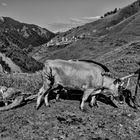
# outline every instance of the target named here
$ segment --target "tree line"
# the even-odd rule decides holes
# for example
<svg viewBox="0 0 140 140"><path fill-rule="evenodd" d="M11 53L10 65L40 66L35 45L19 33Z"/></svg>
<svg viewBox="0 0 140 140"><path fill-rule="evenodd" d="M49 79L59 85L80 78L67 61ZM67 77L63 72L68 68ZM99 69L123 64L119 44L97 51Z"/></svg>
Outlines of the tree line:
<svg viewBox="0 0 140 140"><path fill-rule="evenodd" d="M107 12L102 16L100 17L103 18L109 15L111 15L117 13L118 9L116 8L112 11Z"/></svg>

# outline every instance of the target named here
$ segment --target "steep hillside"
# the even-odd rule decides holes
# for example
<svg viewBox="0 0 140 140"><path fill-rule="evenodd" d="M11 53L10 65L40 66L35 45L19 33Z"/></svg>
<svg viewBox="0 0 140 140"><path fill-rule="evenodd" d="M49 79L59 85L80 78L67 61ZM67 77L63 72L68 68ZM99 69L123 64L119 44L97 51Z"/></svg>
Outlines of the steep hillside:
<svg viewBox="0 0 140 140"><path fill-rule="evenodd" d="M134 66L133 71L137 66L138 66L136 62L140 60L139 55L139 51L134 50L130 48L131 44L136 45L137 49L139 49L139 45L135 44L135 42L139 42L140 36L140 1L138 0L137 1L119 10L115 13L111 15L109 15L94 22L86 24L82 26L75 28L72 29L64 33L61 33L52 39L50 43L45 44L33 51L31 56L37 60L41 62L43 62L47 59L54 59L58 58L67 59L93 59L97 61L104 62L102 63L107 64L116 72L117 72L117 70L114 65L114 67L111 65L116 63L116 67L121 67L121 65L125 63L127 64L130 59L131 61L131 66ZM122 52L123 52L122 56L118 55L114 58L115 53L110 53L118 49ZM105 56L108 56L110 59L115 61L109 62L108 63L109 59L104 59ZM123 61L123 56L124 55L126 60L127 56L129 59L128 61ZM132 58L133 51L136 51L137 55L133 55L133 57ZM63 41L66 45L61 45L62 43ZM126 54L128 50L131 53ZM125 71L125 69L121 71ZM129 72L133 70L130 70ZM68 42L67 44L65 43ZM102 59L99 58L101 57Z"/></svg>
<svg viewBox="0 0 140 140"><path fill-rule="evenodd" d="M130 41L139 40L140 38L140 11L138 12L129 18L128 18L124 20L118 24L114 26L111 29L110 27L110 31L108 35L107 36L107 37L112 39L113 41L115 38L124 40L128 42Z"/></svg>
<svg viewBox="0 0 140 140"><path fill-rule="evenodd" d="M55 34L51 32L46 29L40 27L36 25L28 24L19 22L11 18L7 17L0 17L0 52L4 54L9 60L10 58L10 62L8 62L8 65L10 65L11 70L14 71L30 72L34 72L37 70L42 69L43 65L32 58L33 57L28 56L29 51L30 52L36 47L43 44L48 42L51 38L55 36ZM13 64L15 64L16 70L12 68ZM7 62L5 62L6 63L7 65Z"/></svg>
<svg viewBox="0 0 140 140"><path fill-rule="evenodd" d="M48 42L51 38L55 36L55 34L51 32L44 28L42 28L36 25L28 24L19 22L11 18L7 17L1 17L0 20L0 33L4 36L6 36L7 40L8 40L15 44L22 49L27 50L25 51L30 52L33 48L37 46Z"/></svg>
<svg viewBox="0 0 140 140"><path fill-rule="evenodd" d="M124 104L120 104L114 100L110 100L110 97L103 96L102 94L96 96L98 107L89 108L88 101L85 104L85 108L83 112L79 110L79 104L83 94L75 91L69 91L65 94L60 94L61 102L56 102L55 98L56 94L51 93L49 96L50 107L42 106L37 111L35 108L36 104L36 100L33 102L24 103L16 108L8 111L0 112L0 140L28 140L32 139L37 140L92 140L140 140L140 109L136 110L133 109L129 99L130 95L134 95L136 79L138 77L132 77L128 89L125 94L126 95ZM119 76L123 76L134 71L140 67L140 26L139 22L140 16L140 0L112 14L107 16L97 21L70 30L64 33L60 33L49 42L33 48L33 51L27 50L28 56L25 52L25 48L21 46L20 47L7 37L4 33L0 34L0 51L5 55L5 60L3 56L1 63L5 66L11 68L6 58L10 59L24 71L28 72L38 70L42 68L42 64L47 59L54 59L58 58L65 59L92 59L106 65L115 74ZM22 73L8 74L0 74L0 85L5 85L8 87L13 87L21 89L26 92L29 91L33 93L37 93L42 85L42 78L41 73L38 72L33 74ZM137 99L140 105L140 90L139 88ZM41 63L35 61L35 59L41 62ZM0 70L2 69L0 64Z"/></svg>
<svg viewBox="0 0 140 140"><path fill-rule="evenodd" d="M1 72L5 71L10 72L22 72L21 68L17 65L9 58L5 56L5 54L0 53L0 65L2 66L3 70Z"/></svg>
<svg viewBox="0 0 140 140"><path fill-rule="evenodd" d="M88 23L82 26L80 26L76 28L74 28L66 32L62 33L55 37L58 38L64 37L71 38L73 36L79 37L84 35L88 37L98 37L102 35L105 35L109 33L111 28L118 25L119 24L137 13L140 9L140 1L138 0L137 1L123 8L118 10L116 13L112 14L100 19L90 23ZM131 22L130 20L129 22ZM124 29L124 26L123 27ZM119 32L119 29L118 30Z"/></svg>
<svg viewBox="0 0 140 140"><path fill-rule="evenodd" d="M8 65L10 69L10 71L15 71L19 72L19 66L21 71L22 69L22 72L34 72L43 68L43 64L39 62L36 61L36 60L29 56L18 46L12 43L12 42L6 39L8 38L2 35L0 35L0 51L4 56L3 58L2 56L2 61L4 61L6 65ZM15 64L16 70L12 70L13 68L12 69L13 64ZM10 61L9 61L6 59L10 59ZM6 62L8 61L8 63ZM8 71L9 73L9 70Z"/></svg>

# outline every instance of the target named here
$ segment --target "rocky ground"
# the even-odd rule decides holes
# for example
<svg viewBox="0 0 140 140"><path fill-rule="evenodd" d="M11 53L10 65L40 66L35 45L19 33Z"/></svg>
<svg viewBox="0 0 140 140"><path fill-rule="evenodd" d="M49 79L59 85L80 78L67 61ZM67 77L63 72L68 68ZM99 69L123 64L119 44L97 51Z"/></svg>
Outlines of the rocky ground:
<svg viewBox="0 0 140 140"><path fill-rule="evenodd" d="M137 111L130 107L126 103L121 105L116 102L115 103L118 107L118 108L109 100L105 97L98 97L98 102L99 108L95 107L91 108L88 105L88 101L85 105L85 109L82 113L79 108L79 100L72 100L76 98L71 97L68 99L67 97L63 99L59 102L57 102L53 99L50 100L50 107L47 107L43 104L38 111L35 108L35 101L21 106L15 109L3 112L0 112L0 140L140 140L140 111Z"/></svg>

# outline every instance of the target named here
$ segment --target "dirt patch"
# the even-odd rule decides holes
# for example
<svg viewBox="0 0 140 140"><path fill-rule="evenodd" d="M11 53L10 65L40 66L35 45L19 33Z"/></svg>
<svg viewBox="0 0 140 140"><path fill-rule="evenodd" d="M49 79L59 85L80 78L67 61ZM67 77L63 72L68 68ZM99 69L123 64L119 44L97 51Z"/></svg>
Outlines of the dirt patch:
<svg viewBox="0 0 140 140"><path fill-rule="evenodd" d="M98 101L100 107L96 108L89 108L88 103L85 104L85 111L83 112L79 110L79 101L69 100L61 100L61 102L56 102L52 99L50 102L51 107L45 107L44 105L38 110L35 109L35 102L26 105L9 111L0 112L0 139L5 140L45 140L110 140L139 139L140 135L140 112L133 109L129 107L125 104L123 105L119 105L118 104L119 108L115 108L112 106Z"/></svg>

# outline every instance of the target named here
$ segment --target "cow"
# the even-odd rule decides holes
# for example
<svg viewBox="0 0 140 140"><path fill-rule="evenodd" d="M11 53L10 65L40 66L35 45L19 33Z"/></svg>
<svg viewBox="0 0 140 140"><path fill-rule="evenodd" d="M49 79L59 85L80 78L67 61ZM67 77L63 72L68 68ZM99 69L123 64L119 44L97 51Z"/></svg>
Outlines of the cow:
<svg viewBox="0 0 140 140"><path fill-rule="evenodd" d="M0 86L0 105L2 102L2 106L3 104L3 102L5 106L3 106L0 107L0 111L3 111L11 109L16 107L20 105L24 102L25 102L35 99L37 96L33 94L30 92L25 92L19 89L12 87Z"/></svg>
<svg viewBox="0 0 140 140"><path fill-rule="evenodd" d="M83 91L83 96L80 105L80 109L83 110L84 108L84 104L85 102L88 98L90 95L92 98L90 104L92 107L95 103L95 95L99 94L105 89L111 92L113 96L114 97L118 96L118 90L121 85L122 87L123 80L132 76L133 75L129 75L125 77L119 78L114 78L107 75L105 74L109 72L108 68L107 68L103 65L90 60L82 60L70 61L58 59L54 60L47 60L45 63L45 67L43 70L43 81L44 81L43 85L39 91L38 94L36 108L38 109L40 105L42 99L43 97L46 105L47 106L49 106L48 98L49 92L59 86L63 87L65 89L74 89Z"/></svg>

